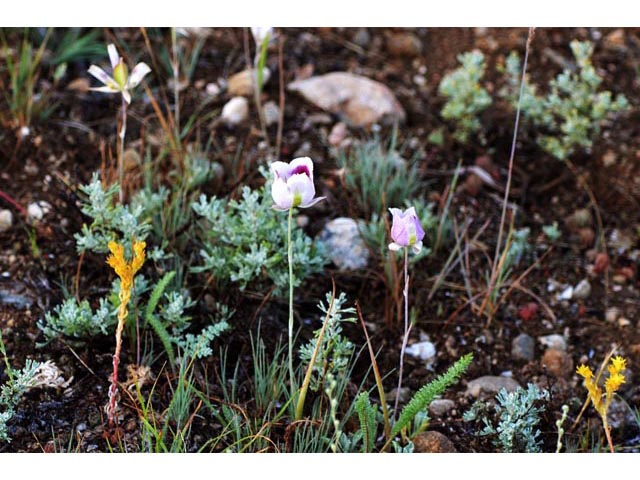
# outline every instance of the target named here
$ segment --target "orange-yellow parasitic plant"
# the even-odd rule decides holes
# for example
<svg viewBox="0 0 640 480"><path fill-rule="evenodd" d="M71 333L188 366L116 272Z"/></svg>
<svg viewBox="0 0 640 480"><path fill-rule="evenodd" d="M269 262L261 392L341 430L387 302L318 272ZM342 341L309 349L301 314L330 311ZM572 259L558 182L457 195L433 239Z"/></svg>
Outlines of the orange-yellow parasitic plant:
<svg viewBox="0 0 640 480"><path fill-rule="evenodd" d="M118 322L116 332L116 346L115 353L113 357L113 372L111 385L109 391L109 403L107 412L109 420L109 425L113 426L116 404L118 370L121 346L121 340L123 328L128 315L127 307L131 297L134 276L144 263L146 242L142 241L133 241L133 259L128 263L124 255L124 246L112 240L108 245L111 255L107 258L107 262L115 271L121 281L119 297Z"/></svg>
<svg viewBox="0 0 640 480"><path fill-rule="evenodd" d="M598 381L604 369L604 364L596 377L590 368L582 364L577 368L576 373L584 378L584 385L588 392L588 397L595 409L602 419L605 432L610 449L613 454L614 450L610 434L610 429L607 419L607 413L611 403L614 394L626 380L622 373L626 368L626 360L620 356L616 356L611 359L611 363L608 367L609 376L604 383L605 393L598 385Z"/></svg>

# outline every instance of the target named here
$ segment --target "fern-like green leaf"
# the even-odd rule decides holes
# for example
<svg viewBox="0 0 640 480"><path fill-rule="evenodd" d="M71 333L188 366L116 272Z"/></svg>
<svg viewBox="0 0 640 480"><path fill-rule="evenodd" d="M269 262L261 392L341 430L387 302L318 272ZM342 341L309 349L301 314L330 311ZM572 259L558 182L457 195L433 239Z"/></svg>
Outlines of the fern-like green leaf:
<svg viewBox="0 0 640 480"><path fill-rule="evenodd" d="M167 273L156 285L151 295L145 311L145 321L152 326L154 331L162 343L169 358L170 363L172 367L175 365L175 356L173 350L170 334L162 323L154 314L156 308L164 291L169 283L176 274L172 271Z"/></svg>
<svg viewBox="0 0 640 480"><path fill-rule="evenodd" d="M391 432L391 437L396 435L411 422L418 413L426 409L435 397L441 394L451 385L456 382L469 366L473 358L473 354L469 353L461 358L456 362L442 375L420 389L409 402L402 411L398 420L394 425Z"/></svg>
<svg viewBox="0 0 640 480"><path fill-rule="evenodd" d="M375 442L377 429L377 423L376 410L369 400L369 395L366 391L361 393L356 400L354 406L359 418L361 431L363 436L363 443L364 453L372 453L375 446Z"/></svg>

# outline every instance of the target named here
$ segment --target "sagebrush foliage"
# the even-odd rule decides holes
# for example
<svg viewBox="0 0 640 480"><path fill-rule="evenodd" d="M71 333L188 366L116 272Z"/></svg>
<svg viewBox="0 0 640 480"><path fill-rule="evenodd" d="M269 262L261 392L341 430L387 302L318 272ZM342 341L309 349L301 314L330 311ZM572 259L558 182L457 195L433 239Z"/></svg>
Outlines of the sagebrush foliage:
<svg viewBox="0 0 640 480"><path fill-rule="evenodd" d="M484 427L478 434L482 436L490 436L495 447L506 453L518 452L523 453L532 453L541 451L540 447L541 443L539 439L540 431L536 428L540 420L540 414L546 409L542 402L548 399L549 395L548 391L539 389L535 384L528 384L526 390L519 386L514 392L508 392L503 388L496 396L497 404L491 406L483 402L477 402L472 405L471 409L464 413L463 420L470 422L482 421ZM494 414L489 413L492 409Z"/></svg>
<svg viewBox="0 0 640 480"><path fill-rule="evenodd" d="M469 142L473 135L481 131L481 124L479 116L492 102L491 96L480 84L486 69L484 56L478 49L458 55L458 59L461 64L459 68L445 75L439 85L438 93L447 99L442 109L441 114L444 119L453 122L455 129L453 135L455 139L461 143Z"/></svg>
<svg viewBox="0 0 640 480"><path fill-rule="evenodd" d="M523 118L537 129L537 142L543 150L561 160L565 160L580 149L589 150L612 114L628 109L629 103L623 94L615 96L609 91L600 91L600 86L603 80L592 63L593 45L589 42L574 41L569 44L577 66L576 72L566 69L550 82L547 95L539 95L536 86L526 82L520 106ZM505 68L508 84L501 92L501 96L508 99L515 109L519 97L521 73L521 59L515 51L507 58Z"/></svg>
<svg viewBox="0 0 640 480"><path fill-rule="evenodd" d="M220 287L233 283L243 290L249 285L268 287L275 286L274 295L282 295L287 292L289 284L287 256L287 228L286 219L272 208L273 202L264 187L254 191L244 186L241 199L228 201L214 197L209 199L205 195L201 195L198 202L193 204L193 210L205 220L201 225L199 236L202 246L200 253L203 264L192 268L193 272L206 272L212 275ZM327 256L322 244L317 244L300 229L295 229L292 233L294 276L294 287L298 286L309 276L321 272L327 261Z"/></svg>

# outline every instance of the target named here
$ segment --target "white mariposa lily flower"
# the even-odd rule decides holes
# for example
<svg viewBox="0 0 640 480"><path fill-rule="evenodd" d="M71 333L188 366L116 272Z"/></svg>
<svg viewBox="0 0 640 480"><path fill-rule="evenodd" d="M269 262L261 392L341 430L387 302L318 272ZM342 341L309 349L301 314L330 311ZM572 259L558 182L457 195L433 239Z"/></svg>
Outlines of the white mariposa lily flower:
<svg viewBox="0 0 640 480"><path fill-rule="evenodd" d="M129 75L128 68L122 57L120 57L114 44L109 44L107 48L113 72L113 78L109 75L101 68L95 65L91 65L87 71L105 85L101 87L90 88L91 90L112 93L121 93L128 105L131 101L131 92L151 70L149 66L143 62L137 64L133 69Z"/></svg>
<svg viewBox="0 0 640 480"><path fill-rule="evenodd" d="M272 186L272 197L274 201L274 209L282 211L288 210L294 207L307 208L312 206L326 197L315 197L315 189L313 181L313 161L308 157L302 157L294 159L289 163L278 161L271 163L271 170L274 175L274 180Z"/></svg>

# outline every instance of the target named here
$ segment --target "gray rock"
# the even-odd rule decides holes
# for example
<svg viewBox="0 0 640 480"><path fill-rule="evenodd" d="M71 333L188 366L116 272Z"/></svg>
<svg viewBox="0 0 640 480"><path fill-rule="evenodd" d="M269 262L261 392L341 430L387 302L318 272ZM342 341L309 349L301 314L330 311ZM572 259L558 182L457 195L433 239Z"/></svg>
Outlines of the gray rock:
<svg viewBox="0 0 640 480"><path fill-rule="evenodd" d="M586 299L590 296L591 292L591 285L587 279L583 279L574 287L573 298L578 300L582 300Z"/></svg>
<svg viewBox="0 0 640 480"><path fill-rule="evenodd" d="M6 305L16 309L22 310L29 309L33 305L34 301L31 297L5 290L0 290L0 304Z"/></svg>
<svg viewBox="0 0 640 480"><path fill-rule="evenodd" d="M405 121L406 113L390 89L384 85L368 78L346 72L333 72L327 74L293 82L289 84L287 88L302 95L305 99L326 111L342 116L353 126L363 127L380 122L394 123L398 121Z"/></svg>
<svg viewBox="0 0 640 480"><path fill-rule="evenodd" d="M13 220L13 216L11 210L2 209L4 210L0 210L0 233L8 231L12 226Z"/></svg>
<svg viewBox="0 0 640 480"><path fill-rule="evenodd" d="M351 218L341 217L332 220L328 222L320 233L318 238L325 246L332 261L340 270L347 271L360 269L366 267L369 259L369 252L359 232L357 222Z"/></svg>
<svg viewBox="0 0 640 480"><path fill-rule="evenodd" d="M512 378L496 376L483 376L468 382L465 395L475 397L473 398L478 398L483 394L488 394L488 396L495 396L503 387L509 392L513 392L520 386L519 383Z"/></svg>
<svg viewBox="0 0 640 480"><path fill-rule="evenodd" d="M436 399L431 402L428 408L429 414L433 417L443 417L455 408L455 402L449 399Z"/></svg>
<svg viewBox="0 0 640 480"><path fill-rule="evenodd" d="M543 345L549 348L553 348L559 350L565 351L567 347L566 341L563 335L556 334L547 335L538 337L538 341Z"/></svg>
<svg viewBox="0 0 640 480"><path fill-rule="evenodd" d="M263 106L263 112L266 125L269 126L277 124L279 120L280 116L280 110L274 101L267 101Z"/></svg>
<svg viewBox="0 0 640 480"><path fill-rule="evenodd" d="M363 48L367 48L371 40L371 37L367 29L368 28L360 27L356 32L352 39L354 43Z"/></svg>
<svg viewBox="0 0 640 480"><path fill-rule="evenodd" d="M520 333L512 342L512 350L511 352L512 356L515 360L519 360L532 361L535 355L535 342L533 338L525 333Z"/></svg>

